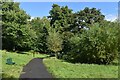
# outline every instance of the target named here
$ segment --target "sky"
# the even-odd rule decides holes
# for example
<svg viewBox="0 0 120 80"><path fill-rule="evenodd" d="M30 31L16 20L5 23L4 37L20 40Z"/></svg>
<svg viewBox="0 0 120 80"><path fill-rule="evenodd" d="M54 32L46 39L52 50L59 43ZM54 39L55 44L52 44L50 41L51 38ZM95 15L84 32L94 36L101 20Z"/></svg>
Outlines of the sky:
<svg viewBox="0 0 120 80"><path fill-rule="evenodd" d="M13 0L16 2L119 2L119 0Z"/></svg>
<svg viewBox="0 0 120 80"><path fill-rule="evenodd" d="M49 11L51 10L53 4L57 4L61 6L66 6L66 5L75 12L82 10L86 7L93 8L93 7L99 9L101 9L102 14L104 14L106 16L105 19L111 21L115 20L117 18L118 12L118 2L20 2L20 8L26 11L26 13L30 15L32 18L36 17L40 17L47 16L49 15Z"/></svg>

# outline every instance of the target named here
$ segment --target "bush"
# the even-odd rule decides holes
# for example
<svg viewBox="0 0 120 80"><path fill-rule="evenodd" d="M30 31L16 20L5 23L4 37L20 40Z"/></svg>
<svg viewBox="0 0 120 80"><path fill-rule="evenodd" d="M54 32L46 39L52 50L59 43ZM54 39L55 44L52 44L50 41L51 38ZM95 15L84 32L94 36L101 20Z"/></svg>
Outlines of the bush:
<svg viewBox="0 0 120 80"><path fill-rule="evenodd" d="M98 24L93 25L90 29L91 30L85 30L78 36L76 36L76 35L72 37L69 41L69 43L71 48L70 50L67 54L67 56L70 58L66 60L68 60L72 62L90 63L105 64L110 64L113 60L117 58L118 54L118 37L117 32L118 34L117 26L116 28L114 24L113 27L105 26L100 27Z"/></svg>
<svg viewBox="0 0 120 80"><path fill-rule="evenodd" d="M71 32L67 31L62 33L63 45L62 43L63 47L63 48L61 52L62 56L65 55L66 55L66 53L70 51L70 48L69 39L75 35Z"/></svg>

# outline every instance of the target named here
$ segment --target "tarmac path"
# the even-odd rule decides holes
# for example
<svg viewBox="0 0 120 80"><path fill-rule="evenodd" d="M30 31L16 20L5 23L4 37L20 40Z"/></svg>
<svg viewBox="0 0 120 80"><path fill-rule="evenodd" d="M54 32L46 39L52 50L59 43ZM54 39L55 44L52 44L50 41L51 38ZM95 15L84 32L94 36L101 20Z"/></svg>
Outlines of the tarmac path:
<svg viewBox="0 0 120 80"><path fill-rule="evenodd" d="M19 80L43 80L44 79L49 80L47 79L52 80L53 76L49 73L43 63L43 59L39 58L35 58L31 60L27 65L23 67L22 73L20 75Z"/></svg>

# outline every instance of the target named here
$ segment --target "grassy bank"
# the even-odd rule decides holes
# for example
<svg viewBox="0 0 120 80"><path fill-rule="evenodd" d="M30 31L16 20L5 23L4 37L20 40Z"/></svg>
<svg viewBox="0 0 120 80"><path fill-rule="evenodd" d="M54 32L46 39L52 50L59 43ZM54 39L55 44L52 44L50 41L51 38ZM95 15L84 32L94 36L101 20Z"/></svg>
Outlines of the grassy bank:
<svg viewBox="0 0 120 80"><path fill-rule="evenodd" d="M112 65L105 65L89 64L75 64L69 63L53 58L47 58L49 59L44 59L44 63L49 71L57 78L117 78L118 76L118 66Z"/></svg>
<svg viewBox="0 0 120 80"><path fill-rule="evenodd" d="M40 58L46 57L48 55L39 54L35 54L35 56L34 58L31 52L18 53L14 52L8 52L4 50L5 51L0 51L0 54L2 54L2 70L4 75L3 76L4 78L8 78L12 77L15 78L19 78L21 72L23 68L23 66L25 66L31 59L39 57ZM12 59L15 63L15 65L7 65L6 62L7 57L8 58L12 58Z"/></svg>

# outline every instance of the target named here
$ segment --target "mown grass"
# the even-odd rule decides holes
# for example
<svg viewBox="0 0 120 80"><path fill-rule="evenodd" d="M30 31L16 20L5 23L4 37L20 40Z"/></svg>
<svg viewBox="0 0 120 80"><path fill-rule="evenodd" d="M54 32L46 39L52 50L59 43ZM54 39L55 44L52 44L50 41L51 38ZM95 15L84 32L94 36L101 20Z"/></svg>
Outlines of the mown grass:
<svg viewBox="0 0 120 80"><path fill-rule="evenodd" d="M63 60L59 60L54 58L47 58L49 59L44 59L44 63L46 66L49 72L50 72L57 78L118 78L118 66L112 65L105 65L89 64L74 64L62 61Z"/></svg>
<svg viewBox="0 0 120 80"><path fill-rule="evenodd" d="M23 68L30 60L34 58L39 58L37 57L42 58L43 58L47 56L48 55L42 54L35 54L35 57L33 57L32 53L28 52L24 53L25 54L21 53L23 54L14 52L8 52L4 50L5 51L0 51L0 54L2 54L2 70L3 78L12 78L10 77L15 78L19 78L21 72ZM15 65L7 65L6 62L7 57L8 58L12 58L12 59L15 63Z"/></svg>
<svg viewBox="0 0 120 80"><path fill-rule="evenodd" d="M46 67L47 67L48 71L52 73L55 78L117 78L118 76L118 66L116 65L105 65L89 64L74 64L62 61L63 60L59 60L53 57L51 58L46 58L43 60ZM15 78L19 78L20 75L23 68L31 59L39 57L39 58L43 58L48 56L49 55L41 54L36 54L34 58L33 55L31 52L18 53L14 52L8 52L4 50L2 51L0 51L0 56L2 53L2 68L3 74L4 72L3 78L11 78L9 77ZM14 65L7 65L6 63L6 59L11 57L16 64Z"/></svg>

